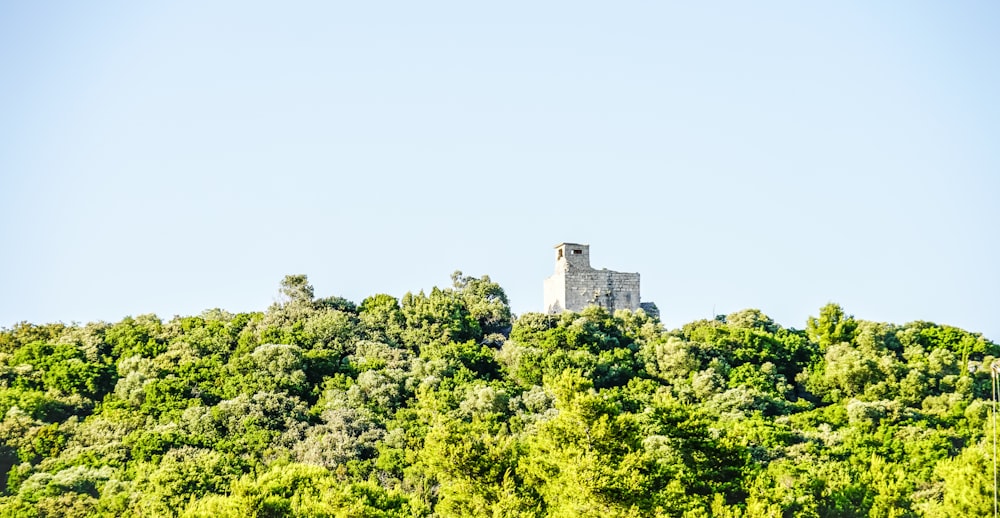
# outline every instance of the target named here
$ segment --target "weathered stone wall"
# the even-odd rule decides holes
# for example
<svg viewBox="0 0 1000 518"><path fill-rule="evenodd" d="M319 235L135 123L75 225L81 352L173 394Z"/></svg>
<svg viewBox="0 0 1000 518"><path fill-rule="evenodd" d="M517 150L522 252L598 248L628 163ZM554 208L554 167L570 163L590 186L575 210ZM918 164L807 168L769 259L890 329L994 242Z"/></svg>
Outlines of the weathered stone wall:
<svg viewBox="0 0 1000 518"><path fill-rule="evenodd" d="M566 310L565 301L565 276L558 272L544 281L544 297L546 312L552 314L560 313Z"/></svg>
<svg viewBox="0 0 1000 518"><path fill-rule="evenodd" d="M626 309L635 310L639 308L640 300L640 277L638 273L629 273L604 270L570 268L565 273L565 308L575 312L591 305L596 305L604 308L613 313L616 309Z"/></svg>
<svg viewBox="0 0 1000 518"><path fill-rule="evenodd" d="M556 246L557 258L557 271L561 266L573 268L591 269L590 260L589 245L572 243L564 243Z"/></svg>
<svg viewBox="0 0 1000 518"><path fill-rule="evenodd" d="M544 297L546 313L559 313L565 311L579 311L588 306L593 305L601 306L611 312L620 309L637 310L640 306L639 274L612 271L605 269L598 270L591 267L589 260L589 246L575 243L563 243L556 246L556 264L555 273L544 281Z"/></svg>
<svg viewBox="0 0 1000 518"><path fill-rule="evenodd" d="M640 302L640 308L644 311L646 315L656 318L660 318L660 313L658 308L655 303L651 302Z"/></svg>

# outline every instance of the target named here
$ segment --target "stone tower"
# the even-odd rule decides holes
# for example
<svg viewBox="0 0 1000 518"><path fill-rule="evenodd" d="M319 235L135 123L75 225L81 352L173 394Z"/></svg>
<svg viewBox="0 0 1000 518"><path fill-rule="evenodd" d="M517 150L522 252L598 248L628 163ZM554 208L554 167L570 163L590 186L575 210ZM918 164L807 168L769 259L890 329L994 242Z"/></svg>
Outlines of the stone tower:
<svg viewBox="0 0 1000 518"><path fill-rule="evenodd" d="M597 270L590 266L589 244L563 243L555 246L556 254L555 273L544 281L544 303L546 313L560 313L564 311L579 311L588 306L595 305L605 308L610 312L620 309L636 310L640 308L639 274L612 271L605 269Z"/></svg>

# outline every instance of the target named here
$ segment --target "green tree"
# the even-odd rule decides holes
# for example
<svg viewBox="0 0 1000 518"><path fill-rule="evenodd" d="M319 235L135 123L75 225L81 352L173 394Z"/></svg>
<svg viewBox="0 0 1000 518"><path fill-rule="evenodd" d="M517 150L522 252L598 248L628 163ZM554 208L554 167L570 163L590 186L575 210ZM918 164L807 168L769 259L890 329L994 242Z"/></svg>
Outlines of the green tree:
<svg viewBox="0 0 1000 518"><path fill-rule="evenodd" d="M512 324L512 316L507 296L499 284L492 282L488 275L477 278L463 275L461 271L455 271L452 275L453 287L459 294L468 310L471 317L477 320L478 326L485 337L495 344L502 342L502 337L509 334Z"/></svg>
<svg viewBox="0 0 1000 518"><path fill-rule="evenodd" d="M307 276L303 274L286 275L281 282L280 292L285 298L286 304L307 305L311 305L314 298L314 290L313 286L309 284Z"/></svg>
<svg viewBox="0 0 1000 518"><path fill-rule="evenodd" d="M823 352L833 344L852 341L858 324L853 317L846 315L841 307L834 303L829 303L820 309L819 317L808 317L806 331L810 340L818 344Z"/></svg>

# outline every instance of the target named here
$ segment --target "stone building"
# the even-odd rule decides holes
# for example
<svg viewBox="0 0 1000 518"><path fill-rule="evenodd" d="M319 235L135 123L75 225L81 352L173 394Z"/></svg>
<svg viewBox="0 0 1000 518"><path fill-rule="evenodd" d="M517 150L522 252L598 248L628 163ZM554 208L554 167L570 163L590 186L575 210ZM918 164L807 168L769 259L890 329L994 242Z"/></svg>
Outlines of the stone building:
<svg viewBox="0 0 1000 518"><path fill-rule="evenodd" d="M595 305L602 307L613 313L619 309L637 310L641 307L648 313L656 314L655 304L640 304L640 274L592 268L590 264L589 245L573 243L562 243L555 246L556 254L555 273L544 281L544 303L546 313L560 313L564 311L579 311L588 306Z"/></svg>

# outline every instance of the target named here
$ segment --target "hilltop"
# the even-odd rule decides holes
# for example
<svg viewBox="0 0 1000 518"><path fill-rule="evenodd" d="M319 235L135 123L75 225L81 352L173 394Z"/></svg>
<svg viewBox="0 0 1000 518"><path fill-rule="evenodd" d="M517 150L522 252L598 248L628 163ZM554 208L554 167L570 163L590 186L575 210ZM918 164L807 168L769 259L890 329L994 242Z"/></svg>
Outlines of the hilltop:
<svg viewBox="0 0 1000 518"><path fill-rule="evenodd" d="M799 329L781 326L757 308L668 329L642 310L609 312L597 307L558 314L512 314L504 289L488 278L455 273L452 286L398 297L377 293L357 303L335 296L318 299L304 274L282 280L283 300L262 311L236 314L217 309L165 320L151 314L83 325L21 323L0 333L0 514L7 516L661 516L968 516L989 514L993 496L990 366L1000 349L980 334L930 322L882 323L855 318L834 303L823 307Z"/></svg>

